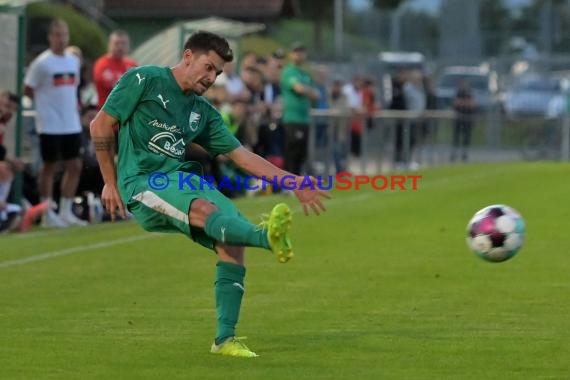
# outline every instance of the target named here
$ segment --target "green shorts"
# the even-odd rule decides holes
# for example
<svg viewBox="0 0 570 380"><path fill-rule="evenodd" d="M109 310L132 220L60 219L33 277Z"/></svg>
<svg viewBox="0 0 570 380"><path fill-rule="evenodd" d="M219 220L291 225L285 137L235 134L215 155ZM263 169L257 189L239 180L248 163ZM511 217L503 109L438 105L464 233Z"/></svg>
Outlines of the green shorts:
<svg viewBox="0 0 570 380"><path fill-rule="evenodd" d="M212 203L226 215L242 217L238 210L230 200L215 188L211 188L196 174L187 180L192 183L193 187L189 186L188 183L179 184L179 172L168 173L168 186L161 190L150 187L148 177L142 176L126 185L120 190L124 198L128 194L128 199L123 199L129 211L134 215L136 220L145 230L153 232L182 233L190 237L196 242L207 248L214 250L215 246L215 240L205 234L203 229L190 226L188 215L191 203L196 199L205 199Z"/></svg>

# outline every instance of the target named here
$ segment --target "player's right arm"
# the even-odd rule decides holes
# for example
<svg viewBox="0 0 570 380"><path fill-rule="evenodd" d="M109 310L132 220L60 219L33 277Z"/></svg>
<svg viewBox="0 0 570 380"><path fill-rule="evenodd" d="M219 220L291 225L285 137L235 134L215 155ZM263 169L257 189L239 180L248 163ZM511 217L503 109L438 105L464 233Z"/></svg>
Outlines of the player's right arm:
<svg viewBox="0 0 570 380"><path fill-rule="evenodd" d="M124 74L111 92L104 105L90 125L90 130L100 168L105 184L101 197L102 202L114 221L117 210L120 216L125 217L125 209L118 188L115 164L115 137L114 126L130 119L139 103L147 84L150 80L149 73L139 69L131 69Z"/></svg>
<svg viewBox="0 0 570 380"><path fill-rule="evenodd" d="M293 91L300 95L305 96L311 100L314 101L318 100L319 96L319 94L316 89L314 89L309 86L299 83L301 82L296 82L292 87Z"/></svg>
<svg viewBox="0 0 570 380"><path fill-rule="evenodd" d="M30 65L26 73L24 80L24 95L30 98L30 99L34 99L35 92L35 88L37 88L41 82L43 73L42 70L42 66L37 57Z"/></svg>
<svg viewBox="0 0 570 380"><path fill-rule="evenodd" d="M95 149L97 159L105 184L102 192L101 199L102 203L106 210L110 213L112 220L115 220L116 211L121 217L126 218L125 209L118 190L117 179L114 157L115 157L115 136L113 127L117 124L118 120L101 109L90 125L90 133Z"/></svg>
<svg viewBox="0 0 570 380"><path fill-rule="evenodd" d="M300 79L296 73L289 73L291 72L285 74L287 78L286 79L286 84L290 87L292 91L299 95L304 96L308 98L313 101L317 101L320 96L317 90L308 85L302 83Z"/></svg>

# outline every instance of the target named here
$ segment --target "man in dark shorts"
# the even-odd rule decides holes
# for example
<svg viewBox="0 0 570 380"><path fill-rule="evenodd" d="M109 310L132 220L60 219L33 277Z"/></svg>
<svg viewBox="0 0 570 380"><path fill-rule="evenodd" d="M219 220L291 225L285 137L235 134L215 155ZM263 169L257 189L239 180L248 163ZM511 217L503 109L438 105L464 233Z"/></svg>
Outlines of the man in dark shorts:
<svg viewBox="0 0 570 380"><path fill-rule="evenodd" d="M60 206L58 215L51 207L43 214L42 227L65 227L75 225L87 225L85 221L79 219L72 213L72 206L81 172L82 164L80 156L81 140L81 127L78 109L77 94L80 72L80 63L78 58L65 50L69 42L68 26L64 21L56 19L51 22L48 32L49 49L40 54L30 65L25 78L25 94L34 100L36 112L36 128L40 137L40 150L43 162L40 177L40 194L42 201L52 203L54 180L59 163L63 162L65 169L61 182Z"/></svg>

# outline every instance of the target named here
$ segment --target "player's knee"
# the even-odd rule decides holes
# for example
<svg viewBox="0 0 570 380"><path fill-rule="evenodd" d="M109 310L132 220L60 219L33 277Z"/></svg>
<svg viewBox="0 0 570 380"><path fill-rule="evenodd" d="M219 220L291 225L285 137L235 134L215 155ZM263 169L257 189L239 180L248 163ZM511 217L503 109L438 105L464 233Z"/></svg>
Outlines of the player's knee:
<svg viewBox="0 0 570 380"><path fill-rule="evenodd" d="M68 170L74 173L80 173L82 168L82 161L80 158L76 158L68 161L65 163L67 171Z"/></svg>
<svg viewBox="0 0 570 380"><path fill-rule="evenodd" d="M245 248L240 246L231 246L223 244L218 242L216 246L216 251L221 261L229 262L243 266L244 264Z"/></svg>
<svg viewBox="0 0 570 380"><path fill-rule="evenodd" d="M212 213L218 210L216 206L207 200L205 199L197 199L192 202L190 210L190 214L198 216L205 219Z"/></svg>

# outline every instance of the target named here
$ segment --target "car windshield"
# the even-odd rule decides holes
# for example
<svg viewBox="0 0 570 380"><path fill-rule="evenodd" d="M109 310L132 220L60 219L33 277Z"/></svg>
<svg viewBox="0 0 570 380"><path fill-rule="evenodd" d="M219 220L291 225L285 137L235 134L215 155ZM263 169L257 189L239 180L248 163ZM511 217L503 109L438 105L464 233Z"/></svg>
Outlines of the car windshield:
<svg viewBox="0 0 570 380"><path fill-rule="evenodd" d="M550 79L550 80L547 79L543 80L532 80L524 81L518 84L515 88L520 91L521 90L533 91L544 92L555 92L559 90L559 86L557 81Z"/></svg>
<svg viewBox="0 0 570 380"><path fill-rule="evenodd" d="M451 88L457 88L459 82L465 80L469 83L471 89L483 91L488 91L488 80L487 76L482 75L470 74L447 74L443 75L440 81L440 87Z"/></svg>

